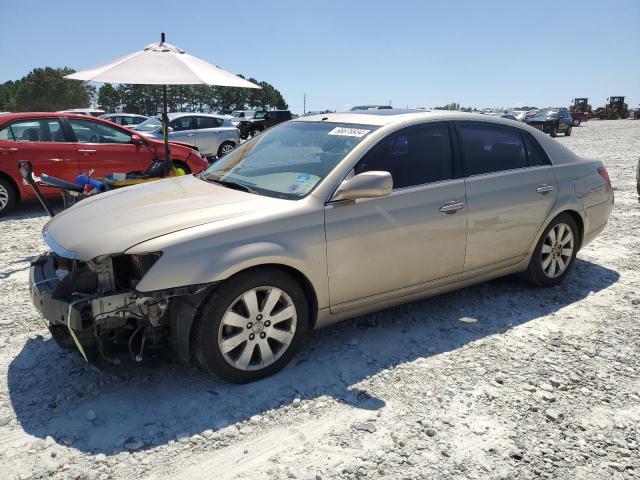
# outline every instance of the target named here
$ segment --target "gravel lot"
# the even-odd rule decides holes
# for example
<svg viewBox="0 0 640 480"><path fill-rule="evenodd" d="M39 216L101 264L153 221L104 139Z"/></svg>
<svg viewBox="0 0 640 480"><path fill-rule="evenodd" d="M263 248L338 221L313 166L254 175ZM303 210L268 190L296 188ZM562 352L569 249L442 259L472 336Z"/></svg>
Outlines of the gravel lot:
<svg viewBox="0 0 640 480"><path fill-rule="evenodd" d="M400 479L597 479L640 478L640 234L640 210L635 188L635 167L640 150L640 121L590 121L559 140L580 154L604 159L616 189L616 204L609 226L599 238L579 253L574 271L562 287L536 290L513 278L502 279L446 295L362 317L314 333L309 344L284 371L274 377L246 386L226 385L198 371L160 358L103 372L85 363L77 354L64 352L55 345L27 296L29 257L45 250L39 232L46 219L36 204L23 207L13 216L0 220L0 464L3 478L105 479L110 478L320 479L335 478Z"/></svg>

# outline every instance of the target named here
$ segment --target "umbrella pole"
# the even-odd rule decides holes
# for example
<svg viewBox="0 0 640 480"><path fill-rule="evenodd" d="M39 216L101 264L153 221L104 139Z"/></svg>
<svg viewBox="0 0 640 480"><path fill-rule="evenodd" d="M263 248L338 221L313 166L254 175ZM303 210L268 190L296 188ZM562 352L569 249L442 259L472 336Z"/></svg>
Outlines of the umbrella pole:
<svg viewBox="0 0 640 480"><path fill-rule="evenodd" d="M163 111L162 115L163 125L163 136L165 152L165 160L169 162L170 169L173 170L173 166L171 158L170 150L168 140L168 134L169 122L168 115L167 86L163 84Z"/></svg>

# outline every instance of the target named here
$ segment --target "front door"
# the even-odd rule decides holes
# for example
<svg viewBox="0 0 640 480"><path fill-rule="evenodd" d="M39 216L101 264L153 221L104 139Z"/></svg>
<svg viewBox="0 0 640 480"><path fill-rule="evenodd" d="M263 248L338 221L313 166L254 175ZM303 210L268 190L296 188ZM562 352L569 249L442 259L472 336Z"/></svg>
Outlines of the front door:
<svg viewBox="0 0 640 480"><path fill-rule="evenodd" d="M98 178L103 177L109 173L119 173L144 172L151 162L153 155L153 151L149 146L133 144L130 132L105 122L88 118L74 118L68 117L64 119L68 124L75 137L78 156L78 165L81 173L87 173L90 169L94 170L94 177Z"/></svg>
<svg viewBox="0 0 640 480"><path fill-rule="evenodd" d="M170 126L172 130L169 134L169 140L172 141L187 143L196 146L196 116L183 116L170 121Z"/></svg>
<svg viewBox="0 0 640 480"><path fill-rule="evenodd" d="M469 122L461 122L458 126L462 143L468 208L468 228L465 264L465 275L471 276L486 270L490 270L517 263L527 254L538 232L554 204L557 196L557 182L553 171L539 145L526 133L518 129L496 124Z"/></svg>
<svg viewBox="0 0 640 480"><path fill-rule="evenodd" d="M328 204L325 210L325 218L331 310L340 310L340 305L368 297L413 286L427 288L430 281L447 277L452 280L463 271L467 224L464 179L455 179L450 129L446 123L432 123L402 130L387 137L365 155L355 167L354 174L369 171L389 171L393 177L394 187L393 193L387 197Z"/></svg>

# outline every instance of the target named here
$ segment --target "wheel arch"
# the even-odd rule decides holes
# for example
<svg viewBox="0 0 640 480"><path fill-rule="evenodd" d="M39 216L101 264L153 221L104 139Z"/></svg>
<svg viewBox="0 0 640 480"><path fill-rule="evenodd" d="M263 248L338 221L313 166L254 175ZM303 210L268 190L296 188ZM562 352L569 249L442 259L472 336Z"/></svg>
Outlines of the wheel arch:
<svg viewBox="0 0 640 480"><path fill-rule="evenodd" d="M309 278L301 271L289 265L278 263L264 263L239 270L224 280L216 282L209 287L204 294L194 295L192 299L179 300L178 311L190 312L192 315L182 315L181 318L176 318L180 323L172 322L172 335L175 339L174 348L185 362L189 360L193 351L194 342L195 324L202 314L202 307L213 292L227 281L241 274L253 271L257 274L262 270L268 269L279 270L288 274L294 279L303 290L307 299L309 320L309 331L314 329L317 321L318 301L316 292Z"/></svg>
<svg viewBox="0 0 640 480"><path fill-rule="evenodd" d="M0 171L0 178L1 178L9 183L9 184L13 189L16 195L16 200L19 201L21 200L21 192L19 187L16 183L15 179L8 174L2 171Z"/></svg>
<svg viewBox="0 0 640 480"><path fill-rule="evenodd" d="M578 250L581 248L584 238L585 227L583 215L578 209L570 208L565 208L556 210L551 213L541 227L532 244L530 250L529 257L532 255L541 237L548 225L560 215L563 214L568 214L574 219L578 227Z"/></svg>

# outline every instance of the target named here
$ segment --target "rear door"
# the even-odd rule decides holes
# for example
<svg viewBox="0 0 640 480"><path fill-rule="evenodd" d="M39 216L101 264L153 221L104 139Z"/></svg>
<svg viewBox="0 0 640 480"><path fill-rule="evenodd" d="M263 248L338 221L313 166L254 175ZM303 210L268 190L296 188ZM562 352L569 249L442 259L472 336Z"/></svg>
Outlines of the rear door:
<svg viewBox="0 0 640 480"><path fill-rule="evenodd" d="M196 145L202 155L216 155L220 145L225 139L225 134L224 129L222 129L223 120L218 118L205 116L198 116L196 119Z"/></svg>
<svg viewBox="0 0 640 480"><path fill-rule="evenodd" d="M119 173L144 172L151 162L154 151L145 145L134 145L131 139L131 132L92 118L76 118L68 117L64 119L75 137L79 170L84 173L94 168L94 177L103 177L109 173Z"/></svg>
<svg viewBox="0 0 640 480"><path fill-rule="evenodd" d="M70 181L74 181L79 172L76 147L69 137L58 117L41 117L37 118L15 120L3 128L0 156L4 165L11 165L11 168L17 169L17 160L28 160L32 163L35 176L39 176L43 173ZM42 187L42 193L59 195L60 190ZM31 196L31 189L23 189L23 195Z"/></svg>
<svg viewBox="0 0 640 480"><path fill-rule="evenodd" d="M497 124L480 122L457 122L463 159L469 222L465 260L465 275L469 276L517 263L527 254L536 236L557 198L557 182L552 168L543 150L531 136L520 129Z"/></svg>

